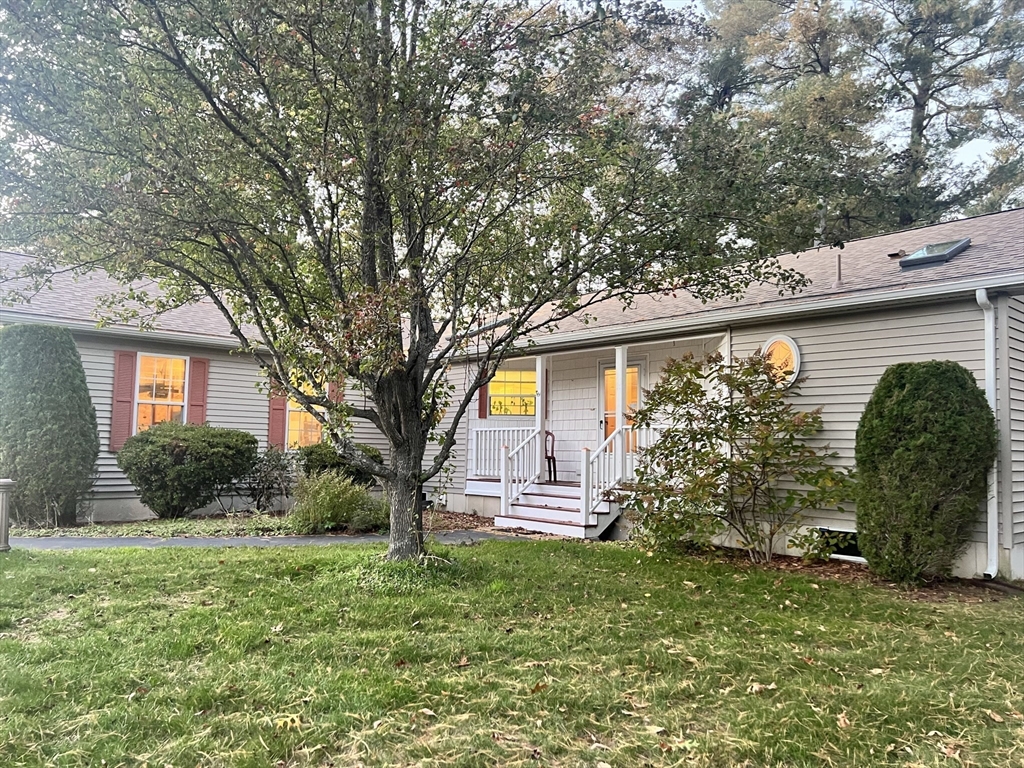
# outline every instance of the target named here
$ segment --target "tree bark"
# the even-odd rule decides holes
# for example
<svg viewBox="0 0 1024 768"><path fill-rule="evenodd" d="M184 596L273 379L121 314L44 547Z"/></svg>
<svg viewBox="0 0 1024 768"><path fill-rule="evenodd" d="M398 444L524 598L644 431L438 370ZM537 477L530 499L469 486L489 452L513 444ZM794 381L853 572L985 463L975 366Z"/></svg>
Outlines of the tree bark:
<svg viewBox="0 0 1024 768"><path fill-rule="evenodd" d="M422 484L419 479L419 466L411 466L408 471L401 472L394 478L383 482L386 497L390 510L390 532L387 559L394 561L406 560L420 557L424 552L422 522Z"/></svg>

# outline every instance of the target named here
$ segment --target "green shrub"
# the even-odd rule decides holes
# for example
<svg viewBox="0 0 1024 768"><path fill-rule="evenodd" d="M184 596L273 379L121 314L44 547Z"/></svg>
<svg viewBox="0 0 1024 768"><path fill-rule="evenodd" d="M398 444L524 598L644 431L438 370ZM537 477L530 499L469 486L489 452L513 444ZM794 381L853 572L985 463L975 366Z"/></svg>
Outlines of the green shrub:
<svg viewBox="0 0 1024 768"><path fill-rule="evenodd" d="M250 502L253 508L258 511L268 511L274 509L276 501L288 496L291 492L294 476L294 470L292 456L271 445L259 455L251 470L238 484L238 489Z"/></svg>
<svg viewBox="0 0 1024 768"><path fill-rule="evenodd" d="M220 493L250 472L257 459L258 442L254 436L242 431L208 426L164 422L133 436L126 441L117 458L118 465L140 493L141 501L160 518L181 517L214 501Z"/></svg>
<svg viewBox="0 0 1024 768"><path fill-rule="evenodd" d="M303 474L308 477L315 477L326 471L337 471L351 478L355 483L366 486L374 485L377 480L374 476L353 465L336 451L330 442L325 441L300 448L298 452L299 464ZM381 452L373 446L358 444L355 446L365 455L378 463L383 463L383 458Z"/></svg>
<svg viewBox="0 0 1024 768"><path fill-rule="evenodd" d="M372 496L365 486L357 483L337 470L326 470L317 475L299 478L296 489L296 504L289 517L292 530L302 534L320 534L332 531L354 533L387 531L389 518L386 503Z"/></svg>
<svg viewBox="0 0 1024 768"><path fill-rule="evenodd" d="M639 456L635 486L625 503L637 525L635 537L649 549L688 544L707 545L718 533L727 532L758 562L769 562L783 538L793 535L806 511L842 504L848 492L848 474L827 463L837 454L807 443L821 428L820 409L803 413L790 401L800 388L797 381L788 390L779 385L779 371L761 354L727 363L716 352L701 361L690 356L668 362L659 381L635 416L637 427L659 431L658 439Z"/></svg>
<svg viewBox="0 0 1024 768"><path fill-rule="evenodd" d="M859 546L872 572L896 582L912 583L926 578L948 576L969 542L970 531L979 517L979 506L986 497L986 475L996 456L997 438L994 414L969 370L952 361L893 364L882 375L862 415L856 435L856 457L859 479L856 492Z"/></svg>
<svg viewBox="0 0 1024 768"><path fill-rule="evenodd" d="M66 329L52 326L16 325L0 329L0 476L17 481L13 497L13 517L21 524L75 525L78 501L91 487L92 475L99 450L99 441L95 410L92 404L81 360L71 333Z"/></svg>

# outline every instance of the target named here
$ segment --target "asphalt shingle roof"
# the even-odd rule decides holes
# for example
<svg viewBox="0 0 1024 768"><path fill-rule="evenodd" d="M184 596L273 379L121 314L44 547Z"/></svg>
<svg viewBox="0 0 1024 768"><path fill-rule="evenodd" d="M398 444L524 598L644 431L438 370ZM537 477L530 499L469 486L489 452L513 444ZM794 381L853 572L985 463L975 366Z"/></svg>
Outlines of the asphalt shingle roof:
<svg viewBox="0 0 1024 768"><path fill-rule="evenodd" d="M703 304L682 291L672 296L641 296L628 308L613 300L591 307L587 324L574 317L561 323L558 336L585 327L589 330L677 318L714 318L714 314L742 308L797 308L802 304L843 296L890 294L895 302L905 290L990 276L1004 276L1024 284L1024 208L850 241L842 248L817 248L781 257L782 265L800 270L810 281L810 285L798 294L781 296L773 286L753 285L741 300L723 299ZM100 270L79 276L64 274L55 277L51 286L32 296L30 302L10 308L20 315L34 315L58 321L97 323L101 318L97 305L100 299L124 289ZM212 302L205 301L168 311L155 319L154 330L203 337L230 338L229 326ZM970 247L947 262L904 270L889 254L903 251L908 254L925 245L964 238L972 238ZM0 275L10 275L33 261L30 256L0 251ZM842 260L842 283L836 286L837 256ZM155 290L153 282L136 282L135 288ZM0 292L17 286L18 280L0 284ZM130 330L131 326L112 324L112 329Z"/></svg>

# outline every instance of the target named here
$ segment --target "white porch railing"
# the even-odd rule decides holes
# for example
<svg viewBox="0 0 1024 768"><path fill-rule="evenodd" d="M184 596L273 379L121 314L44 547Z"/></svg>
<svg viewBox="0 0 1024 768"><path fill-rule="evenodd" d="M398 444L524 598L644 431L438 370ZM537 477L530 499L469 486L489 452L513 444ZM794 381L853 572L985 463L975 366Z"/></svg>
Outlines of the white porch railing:
<svg viewBox="0 0 1024 768"><path fill-rule="evenodd" d="M591 521L591 516L614 488L623 480L627 463L627 459L624 450L627 431L620 427L612 432L598 448L592 452L587 448L581 449L581 497L580 506L582 525L586 526Z"/></svg>
<svg viewBox="0 0 1024 768"><path fill-rule="evenodd" d="M655 428L638 428L628 424L624 429L617 429L594 451L584 447L581 452L581 499L580 506L582 523L585 527L602 502L607 501L614 490L635 478L635 472L639 457L639 451L650 446L657 438L659 431Z"/></svg>
<svg viewBox="0 0 1024 768"><path fill-rule="evenodd" d="M532 427L500 427L475 429L472 432L473 436L471 477L488 478L500 478L505 447L510 446L514 447L518 446L529 437L536 430Z"/></svg>
<svg viewBox="0 0 1024 768"><path fill-rule="evenodd" d="M527 438L510 450L506 444L502 449L501 478L501 516L511 515L511 506L527 489L530 485L539 480L541 472L541 462L538 458L542 449L543 434L540 429L529 430Z"/></svg>

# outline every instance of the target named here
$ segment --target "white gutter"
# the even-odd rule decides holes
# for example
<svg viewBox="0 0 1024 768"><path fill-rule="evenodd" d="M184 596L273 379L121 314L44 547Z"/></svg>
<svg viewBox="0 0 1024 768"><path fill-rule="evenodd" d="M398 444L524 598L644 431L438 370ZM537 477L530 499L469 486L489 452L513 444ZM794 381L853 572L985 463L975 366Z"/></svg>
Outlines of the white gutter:
<svg viewBox="0 0 1024 768"><path fill-rule="evenodd" d="M996 326L995 311L985 288L978 288L975 295L977 303L983 312L984 330L985 395L994 415L996 414ZM998 472L996 459L988 471L987 524L987 566L983 576L987 579L994 579L998 572Z"/></svg>
<svg viewBox="0 0 1024 768"><path fill-rule="evenodd" d="M86 321L65 319L15 311L0 308L0 324L9 323L27 323L65 327L72 331L94 334L109 337L209 347L230 350L238 350L241 346L237 339L227 336L218 336L167 331L157 329L146 330L114 325L102 326Z"/></svg>
<svg viewBox="0 0 1024 768"><path fill-rule="evenodd" d="M617 324L613 326L598 325L557 332L536 337L526 342L533 349L568 348L574 349L597 345L610 347L617 340L642 341L680 332L721 329L727 326L747 324L766 319L774 320L795 316L806 316L818 313L862 310L885 304L918 302L953 294L973 295L978 288L1021 290L1024 286L1019 273L1004 273L955 282L941 283L913 288L844 294L815 300L783 302L731 310L712 310L690 315L685 314L656 320Z"/></svg>

